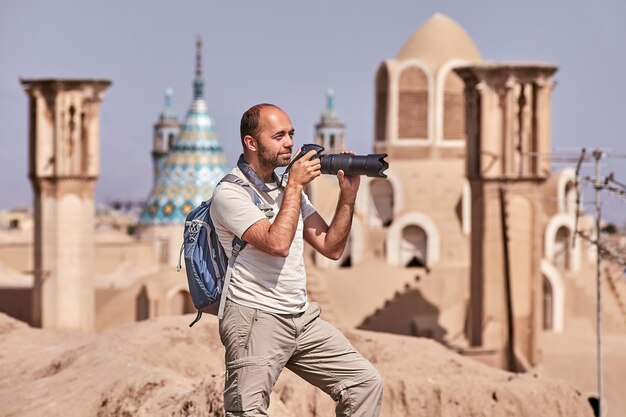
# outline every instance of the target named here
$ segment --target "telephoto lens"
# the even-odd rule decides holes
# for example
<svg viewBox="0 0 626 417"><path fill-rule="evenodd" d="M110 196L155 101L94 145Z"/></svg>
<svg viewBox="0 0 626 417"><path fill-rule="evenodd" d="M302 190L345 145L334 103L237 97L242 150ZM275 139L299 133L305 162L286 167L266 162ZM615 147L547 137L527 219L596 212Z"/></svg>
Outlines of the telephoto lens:
<svg viewBox="0 0 626 417"><path fill-rule="evenodd" d="M313 158L319 158L321 166L321 173L326 174L336 175L339 170L343 170L345 175L349 176L364 175L371 177L388 178L384 172L390 165L384 160L389 154L370 154L366 155L336 154L322 154L324 147L316 144L306 144L302 146L300 153L290 162L282 176L286 174L293 164L304 155L312 150L318 154Z"/></svg>
<svg viewBox="0 0 626 417"><path fill-rule="evenodd" d="M322 174L329 174L336 175L339 170L343 170L346 176L364 175L370 177L388 178L384 171L390 166L384 159L388 154L349 155L351 154L325 154L319 156Z"/></svg>

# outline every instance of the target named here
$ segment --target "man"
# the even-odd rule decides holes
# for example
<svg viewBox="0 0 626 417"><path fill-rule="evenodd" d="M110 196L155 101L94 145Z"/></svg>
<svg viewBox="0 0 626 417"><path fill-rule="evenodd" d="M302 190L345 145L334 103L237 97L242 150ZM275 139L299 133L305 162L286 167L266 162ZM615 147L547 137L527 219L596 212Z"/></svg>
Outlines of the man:
<svg viewBox="0 0 626 417"><path fill-rule="evenodd" d="M235 235L248 243L238 256L233 269L224 314L219 326L221 340L225 347L226 371L224 401L227 416L266 416L271 391L284 366L330 395L337 403L336 416L378 416L382 399L382 381L377 371L349 342L336 328L321 319L319 304L307 302L303 247L304 239L323 255L336 260L342 255L350 231L356 196L360 180L358 176L349 177L338 171L340 195L335 215L329 227L303 193L303 187L321 174L319 159L313 159L314 151L309 152L291 166L286 185L280 184L274 169L288 165L292 157L294 129L287 114L272 104L258 104L245 112L241 121L242 154L236 167L231 172L253 186L269 210L262 210L256 206L244 188L236 184L222 182L214 191L211 216L222 245L229 254Z"/></svg>

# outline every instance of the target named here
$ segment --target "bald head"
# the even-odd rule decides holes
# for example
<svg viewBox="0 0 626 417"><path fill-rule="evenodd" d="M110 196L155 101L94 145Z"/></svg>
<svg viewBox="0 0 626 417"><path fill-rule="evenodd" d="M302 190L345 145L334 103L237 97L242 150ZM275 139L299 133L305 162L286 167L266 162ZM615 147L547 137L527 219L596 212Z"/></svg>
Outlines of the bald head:
<svg viewBox="0 0 626 417"><path fill-rule="evenodd" d="M240 127L240 136L243 144L245 136L259 137L258 136L261 130L260 122L261 118L261 111L265 108L272 108L276 109L281 110L279 107L273 104L265 103L261 103L253 106L244 113L241 120Z"/></svg>

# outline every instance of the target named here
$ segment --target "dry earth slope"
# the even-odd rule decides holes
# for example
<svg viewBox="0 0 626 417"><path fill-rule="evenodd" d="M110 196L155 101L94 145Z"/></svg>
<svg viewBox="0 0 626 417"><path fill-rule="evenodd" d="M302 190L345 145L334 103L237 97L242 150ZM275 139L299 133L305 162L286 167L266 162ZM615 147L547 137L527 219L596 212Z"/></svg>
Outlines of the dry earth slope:
<svg viewBox="0 0 626 417"><path fill-rule="evenodd" d="M217 335L217 322L213 317L205 318L192 329L187 326L192 317L166 317L125 326L95 335L70 334L31 328L0 313L0 416L98 416L222 416L223 350ZM430 340L353 330L345 332L354 345L377 366L385 381L385 392L382 415L395 417L412 416L490 416L593 416L584 396L566 384L531 374L517 375L490 368L459 356ZM271 415L275 417L309 417L333 415L334 405L330 399L286 370L281 376L272 396Z"/></svg>

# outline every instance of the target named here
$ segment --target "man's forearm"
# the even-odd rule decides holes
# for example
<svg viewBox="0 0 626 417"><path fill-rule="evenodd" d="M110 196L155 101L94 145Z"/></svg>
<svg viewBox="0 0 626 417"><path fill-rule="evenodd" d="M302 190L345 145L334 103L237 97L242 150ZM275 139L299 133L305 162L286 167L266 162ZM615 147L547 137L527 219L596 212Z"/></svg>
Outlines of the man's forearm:
<svg viewBox="0 0 626 417"><path fill-rule="evenodd" d="M347 196L342 193L341 192L334 217L329 227L325 237L325 247L328 248L329 256L336 259L340 257L345 247L350 231L354 212L355 200L355 196Z"/></svg>
<svg viewBox="0 0 626 417"><path fill-rule="evenodd" d="M296 230L300 213L302 186L295 184L290 184L285 189L279 212L276 218L270 227L268 236L274 246L284 249L284 252L288 252L295 235Z"/></svg>

